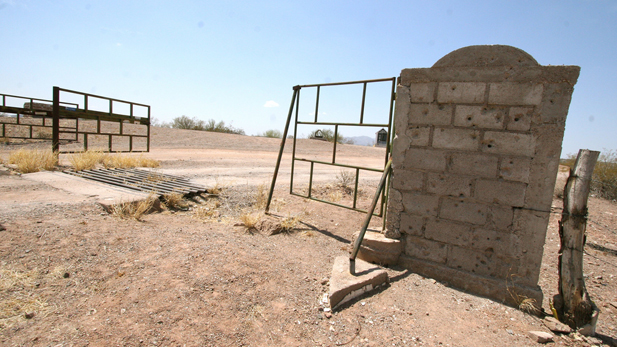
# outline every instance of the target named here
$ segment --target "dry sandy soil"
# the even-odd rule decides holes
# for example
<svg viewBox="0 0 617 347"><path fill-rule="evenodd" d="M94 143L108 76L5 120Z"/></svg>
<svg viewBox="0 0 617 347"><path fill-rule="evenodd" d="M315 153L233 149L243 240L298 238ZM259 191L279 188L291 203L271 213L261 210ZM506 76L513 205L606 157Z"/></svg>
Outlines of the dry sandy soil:
<svg viewBox="0 0 617 347"><path fill-rule="evenodd" d="M0 223L7 229L0 232L0 345L5 346L410 346L533 346L538 344L527 335L530 330L548 331L539 318L484 298L465 293L402 268L388 269L391 285L349 303L328 318L321 309L320 300L326 291L334 257L348 254L351 238L363 219L363 214L289 195L289 145L275 194L274 213L278 218L295 217L300 221L291 232L271 235L266 232L247 231L239 222L238 216L257 209L254 205L260 184L269 183L274 167L280 140L193 131L153 128L152 151L146 156L161 160L160 172L180 175L210 187L223 186L220 197L192 205L190 209L149 214L139 221L111 216L89 198L79 199L46 185L0 170ZM617 204L592 197L584 267L590 294L601 310L596 338L585 338L576 334L555 336L554 346L616 345L617 329ZM557 252L560 244L557 229L561 201L556 198L547 236L540 283L545 295L544 310L549 310L548 300L557 292ZM350 145L338 147L337 159L378 167L383 164L384 150ZM339 170L322 169L315 178L318 191L325 196L333 196ZM329 158L328 144L304 139L298 146L299 156ZM364 177L362 201L366 205L378 175ZM7 159L11 150L45 144L0 144L0 158ZM297 176L299 188L306 182L306 174ZM374 218L373 225L379 226L382 220Z"/></svg>

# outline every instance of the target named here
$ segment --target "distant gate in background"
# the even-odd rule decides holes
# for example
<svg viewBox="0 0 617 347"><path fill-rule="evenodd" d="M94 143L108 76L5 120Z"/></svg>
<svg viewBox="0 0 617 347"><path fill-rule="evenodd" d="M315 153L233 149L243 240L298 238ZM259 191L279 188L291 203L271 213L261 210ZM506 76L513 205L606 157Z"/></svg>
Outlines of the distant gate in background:
<svg viewBox="0 0 617 347"><path fill-rule="evenodd" d="M66 153L82 152L74 147L61 151L60 146L83 140L83 151L89 150L89 137L96 136L99 143L103 137L104 147L98 146L94 149L109 152L149 152L150 142L150 106L142 104L59 88L53 86L53 99L49 100L4 94L0 94L2 101L0 111L6 115L0 118L1 129L0 138L51 140L53 152ZM135 124L132 130L127 132L124 127L124 123ZM134 143L133 138L140 139L139 143ZM12 113L16 116L5 116Z"/></svg>

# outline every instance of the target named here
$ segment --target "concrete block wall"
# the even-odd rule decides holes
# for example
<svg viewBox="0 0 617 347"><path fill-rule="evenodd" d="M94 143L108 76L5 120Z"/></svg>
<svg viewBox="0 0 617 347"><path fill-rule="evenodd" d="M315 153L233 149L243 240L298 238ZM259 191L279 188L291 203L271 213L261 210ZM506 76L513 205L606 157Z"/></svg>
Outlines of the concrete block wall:
<svg viewBox="0 0 617 347"><path fill-rule="evenodd" d="M524 298L533 298L541 306L542 293L537 285L566 118L571 96L581 68L574 66L541 66L523 50L508 46L471 46L449 53L431 68L403 70L397 89L395 117L395 138L393 142L393 173L387 212L386 236L403 240L404 250L399 262L416 272L446 282L463 289L515 305Z"/></svg>

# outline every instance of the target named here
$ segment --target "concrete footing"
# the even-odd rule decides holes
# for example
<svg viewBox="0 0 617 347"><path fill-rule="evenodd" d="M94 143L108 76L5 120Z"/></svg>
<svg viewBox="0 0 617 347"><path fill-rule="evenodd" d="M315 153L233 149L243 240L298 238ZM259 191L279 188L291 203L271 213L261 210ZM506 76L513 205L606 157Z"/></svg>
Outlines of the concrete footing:
<svg viewBox="0 0 617 347"><path fill-rule="evenodd" d="M400 240L388 238L378 231L374 230L368 230L365 234L360 248L357 257L368 262L385 266L388 266L397 264L399 257L403 250L403 246ZM359 231L354 233L352 243L353 245L359 234Z"/></svg>
<svg viewBox="0 0 617 347"><path fill-rule="evenodd" d="M349 271L350 262L348 256L340 256L335 259L330 280L330 288L329 297L330 305L333 309L340 305L376 288L389 282L389 279L386 271L378 266L367 262L360 259L356 259L355 269L356 275L351 275Z"/></svg>

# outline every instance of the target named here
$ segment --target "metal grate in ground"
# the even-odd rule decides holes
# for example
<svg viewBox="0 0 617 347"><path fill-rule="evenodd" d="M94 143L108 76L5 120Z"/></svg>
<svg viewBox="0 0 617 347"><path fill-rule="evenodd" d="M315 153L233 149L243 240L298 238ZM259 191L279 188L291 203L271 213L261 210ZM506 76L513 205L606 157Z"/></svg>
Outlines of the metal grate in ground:
<svg viewBox="0 0 617 347"><path fill-rule="evenodd" d="M207 192L205 187L193 184L184 178L150 171L135 169L96 169L92 170L73 171L69 170L64 171L65 173L91 180L134 190L161 195L167 194L175 192L184 195L200 194Z"/></svg>

